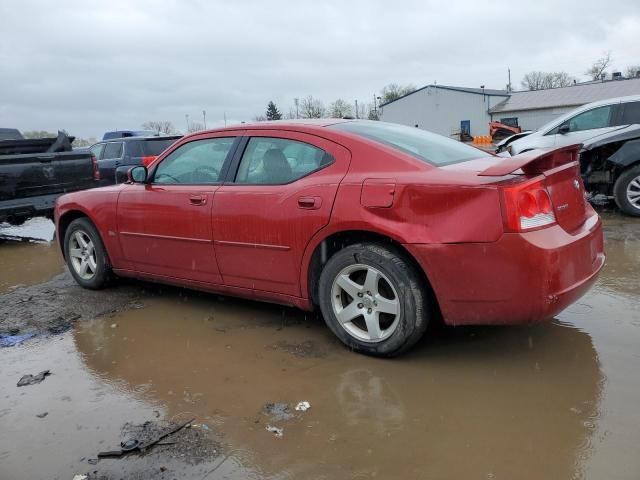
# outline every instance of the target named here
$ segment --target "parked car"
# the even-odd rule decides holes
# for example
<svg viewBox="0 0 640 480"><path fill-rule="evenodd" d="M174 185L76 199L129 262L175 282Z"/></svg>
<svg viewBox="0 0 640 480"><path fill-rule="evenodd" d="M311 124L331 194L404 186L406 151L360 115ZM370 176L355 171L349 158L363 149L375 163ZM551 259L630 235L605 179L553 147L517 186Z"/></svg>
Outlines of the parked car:
<svg viewBox="0 0 640 480"><path fill-rule="evenodd" d="M63 196L56 205L56 223L64 257L76 281L85 288L103 288L112 274L145 279L294 306L308 310L318 307L329 327L345 345L359 352L381 356L394 356L414 345L440 316L449 325L490 324L523 324L548 320L588 291L604 263L602 226L599 217L585 200L577 159L578 147L535 152L503 159L456 141L418 129L383 122L335 120L299 122L267 122L192 134L178 141L151 164L130 169L128 183Z"/></svg>
<svg viewBox="0 0 640 480"><path fill-rule="evenodd" d="M34 216L52 216L54 201L64 193L95 187L97 168L89 152L72 151L73 137L69 137L63 132L59 132L57 138L24 139L21 133L14 129L0 129L0 152L0 222L6 222L18 225Z"/></svg>
<svg viewBox="0 0 640 480"><path fill-rule="evenodd" d="M128 171L132 166L148 165L161 153L182 136L150 136L144 137L132 136L100 142L90 147L90 151L97 160L100 179L100 187L126 181Z"/></svg>
<svg viewBox="0 0 640 480"><path fill-rule="evenodd" d="M582 143L594 137L627 125L640 123L640 95L620 97L591 103L578 108L548 123L535 132L511 142L506 146L506 150L509 154L514 155L538 148L553 148Z"/></svg>
<svg viewBox="0 0 640 480"><path fill-rule="evenodd" d="M158 135L158 133L152 130L118 130L114 131L109 131L104 133L102 140L107 140L120 138L124 138L138 136L151 136Z"/></svg>
<svg viewBox="0 0 640 480"><path fill-rule="evenodd" d="M584 143L580 155L581 171L585 186L591 196L604 195L609 198L613 198L620 209L629 215L640 216L640 125L631 125L598 136Z"/></svg>
<svg viewBox="0 0 640 480"><path fill-rule="evenodd" d="M511 156L507 153L507 147L513 142L518 139L523 138L529 135L534 132L531 130L527 130L512 135L507 137L495 144L496 148L495 150L496 154L501 154L505 151L505 154L500 156Z"/></svg>

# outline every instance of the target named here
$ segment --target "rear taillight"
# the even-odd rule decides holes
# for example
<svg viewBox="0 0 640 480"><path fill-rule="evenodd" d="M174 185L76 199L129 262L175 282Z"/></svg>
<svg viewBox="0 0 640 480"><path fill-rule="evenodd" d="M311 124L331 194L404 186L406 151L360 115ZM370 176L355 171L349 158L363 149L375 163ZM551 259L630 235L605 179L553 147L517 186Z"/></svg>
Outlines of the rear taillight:
<svg viewBox="0 0 640 480"><path fill-rule="evenodd" d="M542 180L538 179L534 180L512 186L502 188L502 194L504 210L505 226L508 231L518 232L531 230L555 224L556 220L553 209L553 205L549 194Z"/></svg>
<svg viewBox="0 0 640 480"><path fill-rule="evenodd" d="M98 163L96 158L93 154L92 157L93 178L97 182L101 179L100 174Z"/></svg>
<svg viewBox="0 0 640 480"><path fill-rule="evenodd" d="M143 157L142 158L142 164L146 167L147 167L158 157L156 156L145 156Z"/></svg>

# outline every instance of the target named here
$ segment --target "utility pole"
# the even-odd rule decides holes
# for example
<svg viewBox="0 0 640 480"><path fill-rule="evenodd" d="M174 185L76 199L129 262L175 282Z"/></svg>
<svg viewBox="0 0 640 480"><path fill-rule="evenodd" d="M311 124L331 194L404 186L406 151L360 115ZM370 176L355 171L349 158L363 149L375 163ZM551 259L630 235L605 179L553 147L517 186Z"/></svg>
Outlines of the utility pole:
<svg viewBox="0 0 640 480"><path fill-rule="evenodd" d="M373 95L374 103L374 114L377 115L377 100L375 92Z"/></svg>
<svg viewBox="0 0 640 480"><path fill-rule="evenodd" d="M185 114L186 124L186 131L188 134L189 130L189 114Z"/></svg>
<svg viewBox="0 0 640 480"><path fill-rule="evenodd" d="M206 128L206 111L204 110L202 110L203 120L204 129L206 130L207 126Z"/></svg>
<svg viewBox="0 0 640 480"><path fill-rule="evenodd" d="M359 101L355 100L355 118L357 119L359 118L358 107L358 102Z"/></svg>
<svg viewBox="0 0 640 480"><path fill-rule="evenodd" d="M226 113L227 112L223 112L224 121L224 125L225 127L227 126Z"/></svg>
<svg viewBox="0 0 640 480"><path fill-rule="evenodd" d="M508 68L508 76L507 93L509 93L510 94L512 90L511 81L511 79L510 68Z"/></svg>
<svg viewBox="0 0 640 480"><path fill-rule="evenodd" d="M294 98L294 103L296 111L296 119L299 119L299 98Z"/></svg>

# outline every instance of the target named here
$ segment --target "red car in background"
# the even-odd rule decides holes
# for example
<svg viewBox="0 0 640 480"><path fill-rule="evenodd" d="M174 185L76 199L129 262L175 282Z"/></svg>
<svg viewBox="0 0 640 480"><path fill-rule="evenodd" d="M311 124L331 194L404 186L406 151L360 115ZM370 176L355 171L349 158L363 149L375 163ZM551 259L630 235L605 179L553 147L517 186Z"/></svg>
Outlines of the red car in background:
<svg viewBox="0 0 640 480"><path fill-rule="evenodd" d="M589 290L604 263L602 221L585 200L577 158L578 146L549 151L539 150L504 159L444 137L413 128L373 121L319 121L259 123L197 133L179 140L148 167L132 168L129 183L65 195L57 201L55 217L64 256L77 283L87 288L102 288L113 274L295 306L307 310L319 307L329 328L351 349L380 357L397 355L419 340L430 323L440 316L449 325L490 324L523 324L550 319Z"/></svg>

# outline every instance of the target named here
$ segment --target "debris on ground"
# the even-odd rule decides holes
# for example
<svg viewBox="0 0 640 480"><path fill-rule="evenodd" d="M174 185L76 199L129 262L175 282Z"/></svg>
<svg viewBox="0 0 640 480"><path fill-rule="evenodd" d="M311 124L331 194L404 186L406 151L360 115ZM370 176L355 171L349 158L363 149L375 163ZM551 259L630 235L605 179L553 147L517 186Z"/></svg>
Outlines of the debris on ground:
<svg viewBox="0 0 640 480"><path fill-rule="evenodd" d="M36 417L41 418L45 418L48 414L48 412L42 412L44 413L36 414Z"/></svg>
<svg viewBox="0 0 640 480"><path fill-rule="evenodd" d="M264 428L269 432L273 433L276 438L282 438L283 436L283 429L275 426L268 425Z"/></svg>
<svg viewBox="0 0 640 480"><path fill-rule="evenodd" d="M76 474L75 476L74 474L73 480L87 480L88 478L89 477L85 474Z"/></svg>
<svg viewBox="0 0 640 480"><path fill-rule="evenodd" d="M36 375L32 375L28 374L21 377L17 384L18 387L26 386L31 385L37 384L43 381L47 376L51 375L50 370L44 370Z"/></svg>
<svg viewBox="0 0 640 480"><path fill-rule="evenodd" d="M19 344L35 336L37 334L34 332L27 332L29 333L17 334L13 335L9 334L0 333L0 347L11 347Z"/></svg>
<svg viewBox="0 0 640 480"><path fill-rule="evenodd" d="M295 408L296 411L306 411L312 407L308 401L302 401L298 403Z"/></svg>
<svg viewBox="0 0 640 480"><path fill-rule="evenodd" d="M287 420L291 419L295 416L290 410L288 403L266 403L263 409L265 414L269 416L271 420L275 422Z"/></svg>
<svg viewBox="0 0 640 480"><path fill-rule="evenodd" d="M147 449L148 449L159 443L160 441L186 427L192 423L195 418L180 424L171 426L158 433L153 438L142 441L136 438L132 438L121 442L120 449L100 452L97 454L98 458L117 457L121 457L132 452L145 453Z"/></svg>

